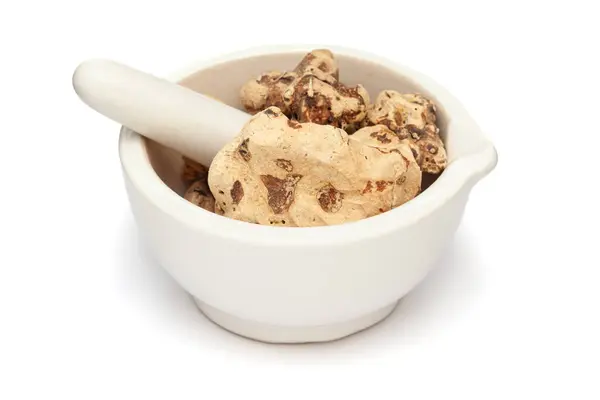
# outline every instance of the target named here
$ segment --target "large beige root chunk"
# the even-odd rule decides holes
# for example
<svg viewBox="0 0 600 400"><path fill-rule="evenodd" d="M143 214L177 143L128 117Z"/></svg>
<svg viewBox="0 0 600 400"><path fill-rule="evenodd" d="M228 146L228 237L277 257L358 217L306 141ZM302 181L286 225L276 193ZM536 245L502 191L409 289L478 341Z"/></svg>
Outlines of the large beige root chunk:
<svg viewBox="0 0 600 400"><path fill-rule="evenodd" d="M339 128L290 120L275 106L252 116L239 135L216 155L210 167L208 181L210 188L216 199L217 207L226 217L263 225L308 226L331 225L359 220L382 213L400 205L414 197L420 191L421 173L407 143L402 142L398 136L383 126L363 128L351 136Z"/></svg>
<svg viewBox="0 0 600 400"><path fill-rule="evenodd" d="M436 108L434 103L420 94L405 94L390 90L384 90L378 96L374 104L369 107L366 120L366 125L376 125L381 124L386 126L397 134L400 138L409 140L416 160L424 173L439 174L444 170L447 164L447 156L444 144L439 134L439 129L436 125Z"/></svg>

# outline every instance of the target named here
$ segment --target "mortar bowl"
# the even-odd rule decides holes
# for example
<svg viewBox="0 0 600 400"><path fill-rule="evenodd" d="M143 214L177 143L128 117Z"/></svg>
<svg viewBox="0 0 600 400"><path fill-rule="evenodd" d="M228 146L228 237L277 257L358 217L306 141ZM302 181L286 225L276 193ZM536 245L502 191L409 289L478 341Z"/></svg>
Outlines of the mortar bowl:
<svg viewBox="0 0 600 400"><path fill-rule="evenodd" d="M333 51L339 63L341 81L348 85L363 84L373 100L381 90L389 89L405 92L419 92L433 100L437 106L438 125L448 153L448 167L434 182L415 198L396 208L376 216L340 225L306 228L258 225L230 219L207 211L182 198L185 187L181 175L183 164L181 155L126 128L121 128L119 150L125 184L133 215L141 235L157 261L194 300L202 312L219 326L245 337L272 343L299 343L328 341L341 338L372 326L390 314L398 302L426 277L459 227L472 188L495 168L498 159L495 148L460 103L441 86L425 75L376 55L353 49L333 46L305 45L260 47L193 64L171 75L169 79L240 109L239 88L248 80L268 70L292 70L305 53L316 48L327 48Z"/></svg>

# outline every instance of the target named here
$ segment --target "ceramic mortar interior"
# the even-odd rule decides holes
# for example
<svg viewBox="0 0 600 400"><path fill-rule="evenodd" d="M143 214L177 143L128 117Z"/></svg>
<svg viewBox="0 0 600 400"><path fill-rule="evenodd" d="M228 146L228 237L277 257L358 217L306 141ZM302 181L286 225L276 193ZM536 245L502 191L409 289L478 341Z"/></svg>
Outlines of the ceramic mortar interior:
<svg viewBox="0 0 600 400"><path fill-rule="evenodd" d="M292 70L306 53L299 51L286 53L260 55L226 62L193 73L176 82L182 85L196 91L215 98L233 107L243 110L239 97L239 90L246 81L268 71L277 70L281 71ZM336 55L340 71L340 81L349 86L361 84L366 88L373 102L379 92L383 90L394 90L402 92L416 92L421 93L435 102L437 109L437 125L440 129L440 137L446 143L446 133L447 119L443 106L435 97L416 82L387 67L368 61L344 55ZM159 177L168 187L181 196L185 193L186 187L182 179L181 174L184 163L179 153L149 139L144 140L151 165ZM423 182L423 190L430 186L437 178L424 173Z"/></svg>

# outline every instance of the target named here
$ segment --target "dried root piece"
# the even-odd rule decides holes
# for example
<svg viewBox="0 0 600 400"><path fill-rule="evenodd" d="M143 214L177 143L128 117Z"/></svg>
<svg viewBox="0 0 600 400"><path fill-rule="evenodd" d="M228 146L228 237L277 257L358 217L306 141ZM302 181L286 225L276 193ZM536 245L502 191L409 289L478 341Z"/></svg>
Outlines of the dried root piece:
<svg viewBox="0 0 600 400"><path fill-rule="evenodd" d="M273 71L261 75L256 79L251 80L242 86L240 93L242 104L248 113L254 114L271 106L275 106L287 113L289 112L283 100L283 94L290 84L294 82L297 77L296 72L283 72Z"/></svg>
<svg viewBox="0 0 600 400"><path fill-rule="evenodd" d="M404 203L417 196L421 190L422 173L412 151L408 140L401 140L396 134L386 127L382 125L366 127L360 129L353 134L351 138L364 144L375 148L382 153L399 153L404 160L406 169L396 180L397 189L395 203L399 205Z"/></svg>
<svg viewBox="0 0 600 400"><path fill-rule="evenodd" d="M301 123L289 119L276 107L271 107L252 117L237 137L223 148L214 158L209 172L208 183L218 206L226 217L263 225L308 226L331 225L355 221L382 213L400 205L414 197L420 190L421 172L407 143L400 140L397 135L383 126L362 128L351 136L339 128L311 123Z"/></svg>
<svg viewBox="0 0 600 400"><path fill-rule="evenodd" d="M181 177L187 188L193 183L198 180L202 180L206 181L208 174L208 168L201 164L187 157L183 156L182 157L184 164L182 171Z"/></svg>
<svg viewBox="0 0 600 400"><path fill-rule="evenodd" d="M181 176L182 179L187 188L186 192L184 194L184 198L194 204L211 212L215 212L215 200L209 188L207 180L208 178L208 168L201 164L187 157L182 156L184 164Z"/></svg>
<svg viewBox="0 0 600 400"><path fill-rule="evenodd" d="M184 194L184 198L194 204L206 210L211 212L215 212L215 199L210 190L206 179L198 180L191 184Z"/></svg>
<svg viewBox="0 0 600 400"><path fill-rule="evenodd" d="M443 141L439 135L439 129L436 125L436 108L434 103L420 94L404 94L391 90L384 90L378 96L375 102L369 109L365 123L367 125L385 125L402 139L409 139L416 160L424 173L439 174L444 170L447 164L447 156Z"/></svg>
<svg viewBox="0 0 600 400"><path fill-rule="evenodd" d="M328 124L346 129L351 132L355 131L366 116L366 112L369 99L367 91L360 85L351 88L339 83L339 69L333 53L325 49L319 49L308 52L292 72L283 72L275 71L266 73L254 80L247 82L240 91L241 100L245 110L253 114L272 106L278 107L288 118L296 119L300 122L312 122L320 124Z"/></svg>
<svg viewBox="0 0 600 400"><path fill-rule="evenodd" d="M360 85L350 88L336 82L330 84L312 75L304 75L293 83L284 94L285 107L291 111L291 117L301 122L311 122L323 125L327 124L353 132L358 128L367 115L367 107L369 103L369 96L366 90Z"/></svg>
<svg viewBox="0 0 600 400"><path fill-rule="evenodd" d="M318 79L331 84L336 83L339 79L339 69L333 53L331 51L324 49L318 49L310 52L304 56L304 57L294 70L295 73L300 77L304 75L313 75Z"/></svg>

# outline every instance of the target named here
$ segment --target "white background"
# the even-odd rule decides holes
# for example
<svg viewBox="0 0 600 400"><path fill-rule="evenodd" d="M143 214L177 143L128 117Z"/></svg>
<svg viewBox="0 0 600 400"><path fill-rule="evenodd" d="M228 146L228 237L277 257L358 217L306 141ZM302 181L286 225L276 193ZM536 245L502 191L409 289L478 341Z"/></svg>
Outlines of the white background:
<svg viewBox="0 0 600 400"><path fill-rule="evenodd" d="M419 398L504 399L600 399L600 356L599 167L599 14L589 1L559 2L369 1L355 5L339 1L240 2L224 1L118 1L58 1L1 2L0 11L0 96L1 100L0 161L0 399L177 399L182 398L341 399ZM82 105L71 88L71 74L79 62L91 57L108 57L161 76L191 61L255 45L302 42L346 45L369 50L423 71L447 87L462 101L498 147L499 167L474 189L454 245L433 274L406 298L388 320L366 332L335 343L303 346L274 346L257 343L227 333L206 320L170 278L149 259L136 234L123 187L117 150L118 125Z"/></svg>

